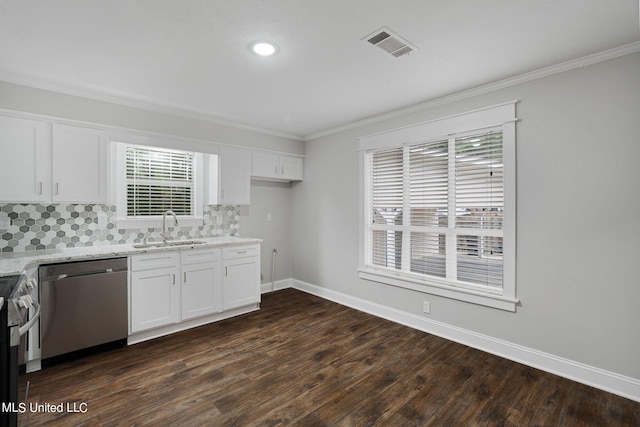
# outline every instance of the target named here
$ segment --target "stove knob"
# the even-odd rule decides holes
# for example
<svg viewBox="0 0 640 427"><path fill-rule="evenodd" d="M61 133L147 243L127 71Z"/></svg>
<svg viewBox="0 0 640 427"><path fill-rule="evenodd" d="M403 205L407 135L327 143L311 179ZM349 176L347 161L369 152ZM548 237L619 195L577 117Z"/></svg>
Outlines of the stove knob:
<svg viewBox="0 0 640 427"><path fill-rule="evenodd" d="M20 308L29 308L33 307L33 301L30 295L25 295L18 298L17 303Z"/></svg>
<svg viewBox="0 0 640 427"><path fill-rule="evenodd" d="M35 279L31 278L26 283L26 285L27 289L32 290L37 286L37 283Z"/></svg>

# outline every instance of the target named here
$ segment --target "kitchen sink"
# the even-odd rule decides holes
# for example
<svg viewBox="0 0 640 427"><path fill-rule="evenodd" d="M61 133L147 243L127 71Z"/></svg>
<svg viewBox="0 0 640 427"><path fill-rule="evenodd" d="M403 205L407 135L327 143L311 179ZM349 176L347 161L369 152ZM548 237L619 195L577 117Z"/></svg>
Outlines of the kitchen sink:
<svg viewBox="0 0 640 427"><path fill-rule="evenodd" d="M203 244L207 242L200 240L172 240L174 241L158 242L151 242L136 244L133 245L134 248L146 248L161 247L182 246L186 246Z"/></svg>
<svg viewBox="0 0 640 427"><path fill-rule="evenodd" d="M206 243L205 241L197 240L176 240L174 241L167 241L166 244L170 246L195 245L198 244L202 244Z"/></svg>

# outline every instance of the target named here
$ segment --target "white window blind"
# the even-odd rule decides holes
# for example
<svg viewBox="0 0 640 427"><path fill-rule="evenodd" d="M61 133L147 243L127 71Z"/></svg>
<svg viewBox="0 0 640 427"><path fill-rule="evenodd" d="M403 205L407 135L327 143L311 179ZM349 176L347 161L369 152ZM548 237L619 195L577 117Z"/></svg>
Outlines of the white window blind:
<svg viewBox="0 0 640 427"><path fill-rule="evenodd" d="M135 146L126 146L126 183L127 217L161 216L167 210L175 211L176 215L187 216L193 215L194 205L194 178L193 167L194 153Z"/></svg>
<svg viewBox="0 0 640 427"><path fill-rule="evenodd" d="M372 233L373 246L372 251L372 263L376 265L395 268L400 268L401 256L401 233L397 232L395 225L401 225L402 221L403 197L403 153L401 149L394 149L373 154L371 179L372 183L371 213L373 226Z"/></svg>
<svg viewBox="0 0 640 427"><path fill-rule="evenodd" d="M503 185L502 132L490 132L455 139L455 205L456 209L455 226L457 230L457 280L502 288L502 275L503 264L502 249L502 230L504 206Z"/></svg>
<svg viewBox="0 0 640 427"><path fill-rule="evenodd" d="M455 283L500 289L503 283L502 232L504 205L502 146L502 131L497 128L463 135L452 135L446 139L408 144L396 148L369 152L367 156L368 232L366 261L368 265L408 274L436 277Z"/></svg>

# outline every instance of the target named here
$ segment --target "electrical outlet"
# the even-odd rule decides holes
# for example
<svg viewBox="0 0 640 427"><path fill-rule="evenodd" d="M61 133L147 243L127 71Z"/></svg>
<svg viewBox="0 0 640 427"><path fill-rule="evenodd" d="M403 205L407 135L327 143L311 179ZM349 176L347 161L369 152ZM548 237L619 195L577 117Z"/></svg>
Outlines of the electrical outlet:
<svg viewBox="0 0 640 427"><path fill-rule="evenodd" d="M423 301L423 312L426 313L430 313L430 302L428 301Z"/></svg>

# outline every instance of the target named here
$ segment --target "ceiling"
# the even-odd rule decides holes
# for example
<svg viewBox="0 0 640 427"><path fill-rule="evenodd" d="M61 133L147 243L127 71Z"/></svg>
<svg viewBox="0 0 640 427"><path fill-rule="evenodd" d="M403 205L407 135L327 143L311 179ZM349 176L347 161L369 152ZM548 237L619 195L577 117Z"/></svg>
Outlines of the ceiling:
<svg viewBox="0 0 640 427"><path fill-rule="evenodd" d="M139 106L237 124L303 140L338 127L407 106L417 104L538 69L640 41L638 0L169 0L0 0L0 80L98 98L133 103ZM362 39L384 25L419 49L398 59ZM280 46L277 56L259 57L248 50L251 41L268 39Z"/></svg>

